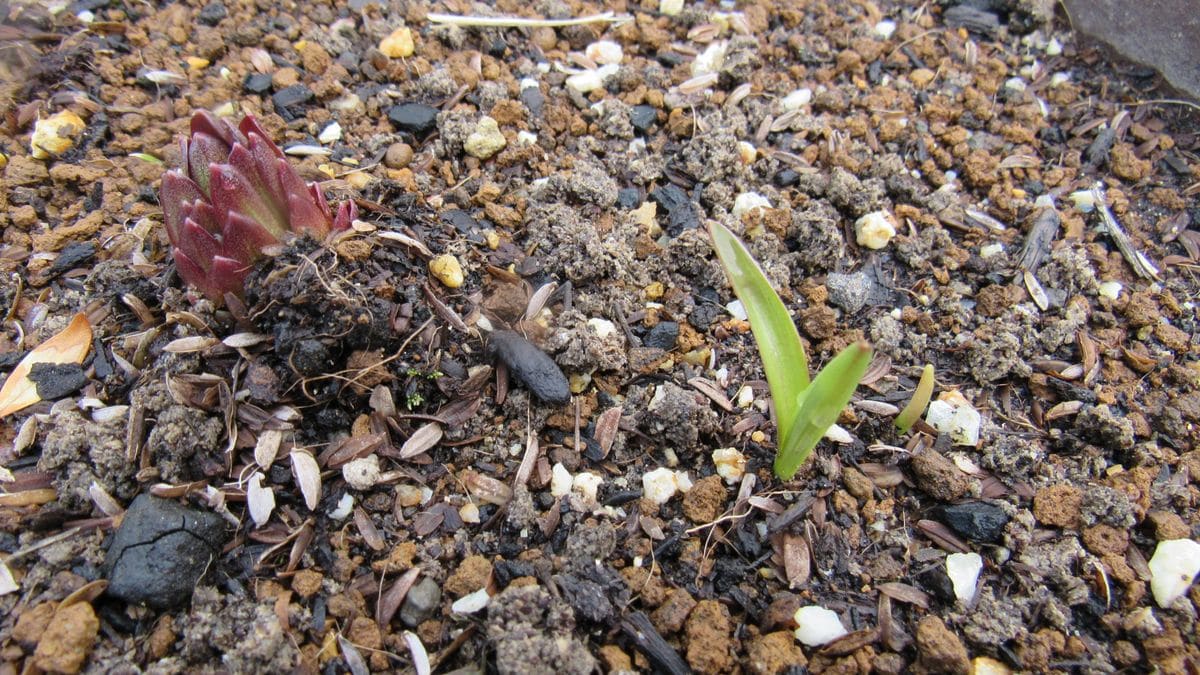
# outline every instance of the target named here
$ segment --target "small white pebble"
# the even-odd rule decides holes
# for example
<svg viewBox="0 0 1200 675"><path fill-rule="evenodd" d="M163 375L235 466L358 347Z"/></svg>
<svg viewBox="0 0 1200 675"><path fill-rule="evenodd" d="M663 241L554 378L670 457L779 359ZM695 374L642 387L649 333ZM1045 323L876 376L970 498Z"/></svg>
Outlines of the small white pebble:
<svg viewBox="0 0 1200 675"><path fill-rule="evenodd" d="M883 249L896 234L896 229L891 215L885 211L876 211L867 214L858 219L855 224L856 240L859 245L875 250Z"/></svg>
<svg viewBox="0 0 1200 675"><path fill-rule="evenodd" d="M1052 38L1047 44L1045 48L1045 53L1049 56L1057 56L1061 54L1063 50L1063 44L1056 38Z"/></svg>
<svg viewBox="0 0 1200 675"><path fill-rule="evenodd" d="M876 35L886 40L892 36L897 27L896 22L889 20L880 20L874 27L874 31Z"/></svg>
<svg viewBox="0 0 1200 675"><path fill-rule="evenodd" d="M748 320L748 315L744 305L740 300L734 300L725 306L726 310L737 320L745 321Z"/></svg>
<svg viewBox="0 0 1200 675"><path fill-rule="evenodd" d="M95 19L94 13L88 10L81 10L76 16L79 21L86 24L92 23Z"/></svg>
<svg viewBox="0 0 1200 675"><path fill-rule="evenodd" d="M592 330L598 338L602 339L617 334L617 327L610 321L600 318L591 318L586 322L587 327Z"/></svg>
<svg viewBox="0 0 1200 675"><path fill-rule="evenodd" d="M572 483L572 490L574 494L578 495L584 505L595 505L597 498L599 486L603 483L603 478L595 474L588 472L582 472L574 476Z"/></svg>
<svg viewBox="0 0 1200 675"><path fill-rule="evenodd" d="M585 49L585 55L596 63L601 65L612 64L617 64L621 62L623 58L623 50L619 43L608 40L602 40L589 44Z"/></svg>
<svg viewBox="0 0 1200 675"><path fill-rule="evenodd" d="M1014 77L1005 81L1004 86L1007 90L1019 93L1026 91L1027 86L1024 80L1019 77Z"/></svg>
<svg viewBox="0 0 1200 675"><path fill-rule="evenodd" d="M568 77L565 83L568 87L585 94L603 87L606 79L616 74L620 67L616 64L607 64L595 69L584 70Z"/></svg>
<svg viewBox="0 0 1200 675"><path fill-rule="evenodd" d="M1161 607L1168 607L1181 597L1185 595L1200 570L1200 543L1187 539L1160 541L1148 565L1151 573L1151 589L1156 602Z"/></svg>
<svg viewBox="0 0 1200 675"><path fill-rule="evenodd" d="M955 595L962 603L970 603L974 598L976 593L978 578L983 567L983 562L981 556L973 551L968 553L954 553L947 556L946 561L946 572L952 583Z"/></svg>
<svg viewBox="0 0 1200 675"><path fill-rule="evenodd" d="M573 478L570 473L561 462L556 464L552 467L551 488L551 495L557 497L561 497L570 493L573 483Z"/></svg>
<svg viewBox="0 0 1200 675"><path fill-rule="evenodd" d="M654 503L660 505L665 503L673 497L677 490L675 472L668 468L660 467L644 474L642 478L644 497Z"/></svg>
<svg viewBox="0 0 1200 675"><path fill-rule="evenodd" d="M736 405L740 408L748 408L753 403L755 398L753 388L748 385L743 385L739 390L736 396Z"/></svg>
<svg viewBox="0 0 1200 675"><path fill-rule="evenodd" d="M1094 210L1096 205L1094 192L1090 189L1074 191L1068 195L1077 210L1083 213L1089 213Z"/></svg>
<svg viewBox="0 0 1200 675"><path fill-rule="evenodd" d="M986 259L990 258L1003 252L1004 248L1002 243L993 243L985 245L980 248L979 254L981 258Z"/></svg>
<svg viewBox="0 0 1200 675"><path fill-rule="evenodd" d="M506 146L507 142L504 136L500 131L497 122L489 116L482 116L477 124L474 131L469 135L464 143L464 151L477 158L486 160L496 154Z"/></svg>
<svg viewBox="0 0 1200 675"><path fill-rule="evenodd" d="M324 128L318 136L318 141L324 144L334 143L342 138L342 126L337 122L333 122Z"/></svg>
<svg viewBox="0 0 1200 675"><path fill-rule="evenodd" d="M836 612L819 606L809 605L798 609L794 615L794 620L797 626L795 630L795 638L808 647L816 647L826 644L843 636L848 633L842 624Z"/></svg>
<svg viewBox="0 0 1200 675"><path fill-rule="evenodd" d="M354 489L363 490L371 488L378 482L380 471L379 457L373 454L362 458L351 461L342 467L343 477L348 485Z"/></svg>
<svg viewBox="0 0 1200 675"><path fill-rule="evenodd" d="M748 165L753 163L757 158L758 152L754 145L745 141L739 141L737 147L739 158L742 163Z"/></svg>
<svg viewBox="0 0 1200 675"><path fill-rule="evenodd" d="M733 217L739 220L745 215L752 212L772 208L771 202L765 197L755 192L743 192L736 196L732 210Z"/></svg>
<svg viewBox="0 0 1200 675"><path fill-rule="evenodd" d="M453 613L463 615L472 614L486 608L490 601L490 596L487 592L486 588L482 588L474 592L468 594L457 600L452 604L451 609Z"/></svg>
<svg viewBox="0 0 1200 675"><path fill-rule="evenodd" d="M669 16L673 16L677 15L682 11L684 4L683 0L660 0L659 5L659 12L664 15Z"/></svg>
<svg viewBox="0 0 1200 675"><path fill-rule="evenodd" d="M466 502L459 510L459 514L464 523L477 524L480 522L480 513L478 507L472 502Z"/></svg>
<svg viewBox="0 0 1200 675"><path fill-rule="evenodd" d="M824 438L832 442L844 445L849 445L853 444L854 440L853 436L845 429L839 425L833 424L828 428L824 434Z"/></svg>
<svg viewBox="0 0 1200 675"><path fill-rule="evenodd" d="M330 102L329 107L334 110L339 111L350 111L358 109L362 107L362 100L355 94L351 93L336 99Z"/></svg>
<svg viewBox="0 0 1200 675"><path fill-rule="evenodd" d="M334 520L343 520L351 514L355 503L354 497L350 493L345 493L340 499L334 510L327 514Z"/></svg>
<svg viewBox="0 0 1200 675"><path fill-rule="evenodd" d="M1002 662L987 656L980 656L973 659L971 663L972 675L1011 675L1012 670Z"/></svg>
<svg viewBox="0 0 1200 675"><path fill-rule="evenodd" d="M1070 74L1066 72L1056 72L1051 76L1050 83L1050 87L1056 87L1071 81L1071 77Z"/></svg>
<svg viewBox="0 0 1200 675"><path fill-rule="evenodd" d="M524 78L520 81L519 86L522 91L532 88L535 89L539 88L539 84L537 80L532 78Z"/></svg>
<svg viewBox="0 0 1200 675"><path fill-rule="evenodd" d="M1123 285L1120 281L1111 280L1100 283L1098 287L1098 292L1101 296L1116 300L1123 289Z"/></svg>
<svg viewBox="0 0 1200 675"><path fill-rule="evenodd" d="M728 41L717 41L710 44L702 53L697 56L692 65L692 73L693 77L710 73L717 73L723 64L728 46Z"/></svg>
<svg viewBox="0 0 1200 675"><path fill-rule="evenodd" d="M713 451L712 458L718 475L722 477L727 484L737 484L744 474L747 461L745 455L735 448L720 448Z"/></svg>
<svg viewBox="0 0 1200 675"><path fill-rule="evenodd" d="M799 109L807 105L811 102L813 93L810 88L801 88L791 92L780 101L784 111L791 111Z"/></svg>
<svg viewBox="0 0 1200 675"><path fill-rule="evenodd" d="M954 444L975 447L978 443L982 419L980 414L959 392L948 392L941 395L938 400L931 402L925 420L940 432L949 434Z"/></svg>
<svg viewBox="0 0 1200 675"><path fill-rule="evenodd" d="M536 134L525 130L520 130L517 135L517 145L520 147L526 147L534 145L537 143L538 137Z"/></svg>

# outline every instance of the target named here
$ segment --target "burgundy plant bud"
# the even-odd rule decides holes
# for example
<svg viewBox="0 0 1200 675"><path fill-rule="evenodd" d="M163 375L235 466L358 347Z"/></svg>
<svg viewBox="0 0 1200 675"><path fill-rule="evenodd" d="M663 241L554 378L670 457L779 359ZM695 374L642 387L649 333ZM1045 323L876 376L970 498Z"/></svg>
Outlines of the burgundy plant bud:
<svg viewBox="0 0 1200 675"><path fill-rule="evenodd" d="M164 173L159 196L172 253L180 276L214 300L220 301L226 293L242 295L244 279L265 248L280 243L294 235L307 235L319 240L334 231L346 230L358 214L354 201L345 201L332 210L317 184L306 184L252 116L246 116L237 127L202 110L192 117L189 137L181 139L182 168Z"/></svg>

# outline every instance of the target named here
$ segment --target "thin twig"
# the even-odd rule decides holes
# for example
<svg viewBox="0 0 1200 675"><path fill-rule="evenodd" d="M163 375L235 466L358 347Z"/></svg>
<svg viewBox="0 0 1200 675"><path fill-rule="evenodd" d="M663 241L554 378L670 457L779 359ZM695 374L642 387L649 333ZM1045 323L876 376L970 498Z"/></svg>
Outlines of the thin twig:
<svg viewBox="0 0 1200 675"><path fill-rule="evenodd" d="M431 13L426 16L431 22L466 27L495 27L499 28L520 27L562 27L595 23L623 23L633 19L628 15L616 15L611 11L599 14L570 19L534 19L522 17L504 16L489 17L481 16L469 16L435 13Z"/></svg>
<svg viewBox="0 0 1200 675"><path fill-rule="evenodd" d="M1143 253L1135 248L1132 242L1108 207L1099 183L1092 190L1097 210L1102 218L1104 226L1113 239L1122 255L1139 276L1155 281L1159 280L1158 270Z"/></svg>

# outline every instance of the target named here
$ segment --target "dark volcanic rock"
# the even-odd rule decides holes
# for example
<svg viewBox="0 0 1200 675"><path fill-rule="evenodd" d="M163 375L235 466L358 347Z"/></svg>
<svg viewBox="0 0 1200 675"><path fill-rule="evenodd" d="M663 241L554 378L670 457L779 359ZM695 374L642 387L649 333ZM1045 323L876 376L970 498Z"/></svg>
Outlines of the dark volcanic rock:
<svg viewBox="0 0 1200 675"><path fill-rule="evenodd" d="M675 348L680 329L678 323L669 321L659 321L648 333L643 341L644 346L657 348L662 350L669 351Z"/></svg>
<svg viewBox="0 0 1200 675"><path fill-rule="evenodd" d="M1072 24L1077 31L1110 47L1131 61L1152 67L1161 73L1169 83L1192 98L1200 101L1200 39L1200 15L1194 0L1160 0L1156 2L1128 2L1124 0L1063 0Z"/></svg>
<svg viewBox="0 0 1200 675"><path fill-rule="evenodd" d="M403 103L392 107L388 114L389 120L401 130L410 133L419 138L425 137L436 128L437 109L429 105L414 103Z"/></svg>
<svg viewBox="0 0 1200 675"><path fill-rule="evenodd" d="M637 132L644 134L650 131L657 119L657 109L649 105L637 105L632 107L630 121Z"/></svg>
<svg viewBox="0 0 1200 675"><path fill-rule="evenodd" d="M263 94L270 90L272 82L271 74L263 73L250 73L243 79L243 88L246 92L256 94Z"/></svg>
<svg viewBox="0 0 1200 675"><path fill-rule="evenodd" d="M218 555L226 538L224 521L214 513L187 508L173 501L142 494L133 501L114 537L105 557L102 572L110 582L106 593L128 603L144 604L156 609L168 609L187 603L196 585Z"/></svg>
<svg viewBox="0 0 1200 675"><path fill-rule="evenodd" d="M278 91L271 97L277 113L286 120L294 119L302 114L298 107L314 98L314 93L306 85L296 84L284 88Z"/></svg>
<svg viewBox="0 0 1200 675"><path fill-rule="evenodd" d="M34 363L31 368L28 377L34 383L39 397L44 400L51 400L61 398L79 390L87 383L87 378L80 364L71 363L61 364L43 363Z"/></svg>
<svg viewBox="0 0 1200 675"><path fill-rule="evenodd" d="M513 331L500 330L492 333L488 343L488 351L506 365L511 373L529 389L537 398L546 403L561 404L570 400L570 392L568 380L552 359L529 341Z"/></svg>
<svg viewBox="0 0 1200 675"><path fill-rule="evenodd" d="M935 517L966 538L980 543L995 543L999 541L1009 520L1008 516L1002 508L985 502L976 501L957 504L940 506L933 510Z"/></svg>

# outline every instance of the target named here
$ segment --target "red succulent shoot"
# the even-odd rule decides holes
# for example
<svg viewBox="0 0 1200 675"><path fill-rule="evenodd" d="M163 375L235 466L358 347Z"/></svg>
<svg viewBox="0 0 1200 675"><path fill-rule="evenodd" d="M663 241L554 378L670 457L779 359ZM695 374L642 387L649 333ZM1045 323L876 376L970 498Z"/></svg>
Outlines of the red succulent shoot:
<svg viewBox="0 0 1200 675"><path fill-rule="evenodd" d="M166 228L176 266L182 279L218 302L228 293L241 296L245 278L265 248L283 242L292 235L307 235L320 240L333 231L346 230L358 214L354 201L341 202L334 212L316 183L305 183L253 116L248 115L236 126L203 110L192 115L189 137L181 139L182 168L165 172L159 194Z"/></svg>

